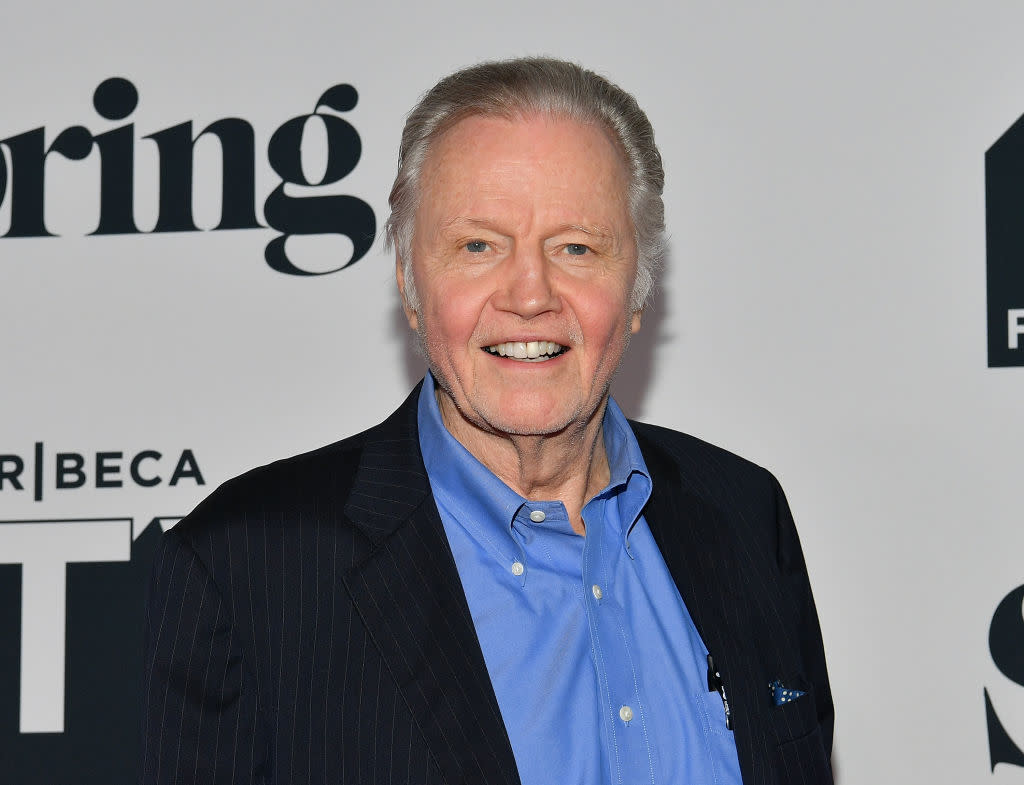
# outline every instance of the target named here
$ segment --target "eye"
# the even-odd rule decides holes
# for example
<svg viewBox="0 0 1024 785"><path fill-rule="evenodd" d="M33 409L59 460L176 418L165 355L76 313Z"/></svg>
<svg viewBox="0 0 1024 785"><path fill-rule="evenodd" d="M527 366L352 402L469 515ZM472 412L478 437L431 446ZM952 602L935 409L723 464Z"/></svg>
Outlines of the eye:
<svg viewBox="0 0 1024 785"><path fill-rule="evenodd" d="M590 249L587 245L576 243L571 243L566 245L565 250L567 254L579 256L584 255L590 251Z"/></svg>
<svg viewBox="0 0 1024 785"><path fill-rule="evenodd" d="M483 241L471 241L465 244L466 250L471 253L484 253L487 249L487 243Z"/></svg>

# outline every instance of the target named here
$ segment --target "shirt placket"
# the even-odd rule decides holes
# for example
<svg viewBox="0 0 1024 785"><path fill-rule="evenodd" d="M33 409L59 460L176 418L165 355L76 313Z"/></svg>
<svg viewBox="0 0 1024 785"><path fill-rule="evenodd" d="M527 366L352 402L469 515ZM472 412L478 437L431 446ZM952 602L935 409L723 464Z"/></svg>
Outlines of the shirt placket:
<svg viewBox="0 0 1024 785"><path fill-rule="evenodd" d="M587 615L591 634L592 651L602 702L602 723L606 734L611 783L653 783L653 771L648 730L647 705L643 698L640 677L635 668L623 616L623 607L613 581L614 569L613 560L621 557L624 546L620 539L606 524L605 516L607 500L599 497L590 503L585 513L586 539L584 547L582 576Z"/></svg>

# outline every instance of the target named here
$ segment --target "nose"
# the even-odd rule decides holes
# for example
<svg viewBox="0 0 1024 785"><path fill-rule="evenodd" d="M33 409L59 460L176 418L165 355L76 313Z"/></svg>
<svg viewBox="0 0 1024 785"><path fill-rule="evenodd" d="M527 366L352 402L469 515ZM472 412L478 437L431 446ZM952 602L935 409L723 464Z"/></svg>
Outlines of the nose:
<svg viewBox="0 0 1024 785"><path fill-rule="evenodd" d="M556 291L553 278L557 273L541 248L521 248L505 260L499 269L500 281L492 303L497 309L515 314L524 319L531 319L547 312L557 312L561 310L561 301Z"/></svg>

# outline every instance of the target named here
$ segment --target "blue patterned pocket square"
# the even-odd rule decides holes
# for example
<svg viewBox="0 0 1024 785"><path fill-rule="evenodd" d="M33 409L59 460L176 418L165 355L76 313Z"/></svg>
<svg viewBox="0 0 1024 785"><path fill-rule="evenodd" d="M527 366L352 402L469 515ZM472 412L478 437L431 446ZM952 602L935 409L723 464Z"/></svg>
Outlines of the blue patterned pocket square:
<svg viewBox="0 0 1024 785"><path fill-rule="evenodd" d="M774 704L777 706L790 702L806 694L804 690L790 689L785 687L780 680L776 680L769 685L771 690Z"/></svg>

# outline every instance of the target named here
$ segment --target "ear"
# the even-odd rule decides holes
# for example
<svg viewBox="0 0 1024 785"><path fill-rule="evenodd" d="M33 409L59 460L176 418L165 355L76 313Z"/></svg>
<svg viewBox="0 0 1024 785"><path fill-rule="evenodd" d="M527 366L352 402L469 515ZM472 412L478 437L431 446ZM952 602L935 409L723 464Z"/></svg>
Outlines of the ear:
<svg viewBox="0 0 1024 785"><path fill-rule="evenodd" d="M643 309L641 309L633 312L631 322L631 333L635 335L638 333L641 327Z"/></svg>
<svg viewBox="0 0 1024 785"><path fill-rule="evenodd" d="M403 309L410 327L414 330L418 330L418 314L410 306L406 294L405 267L401 258L396 255L396 278Z"/></svg>

